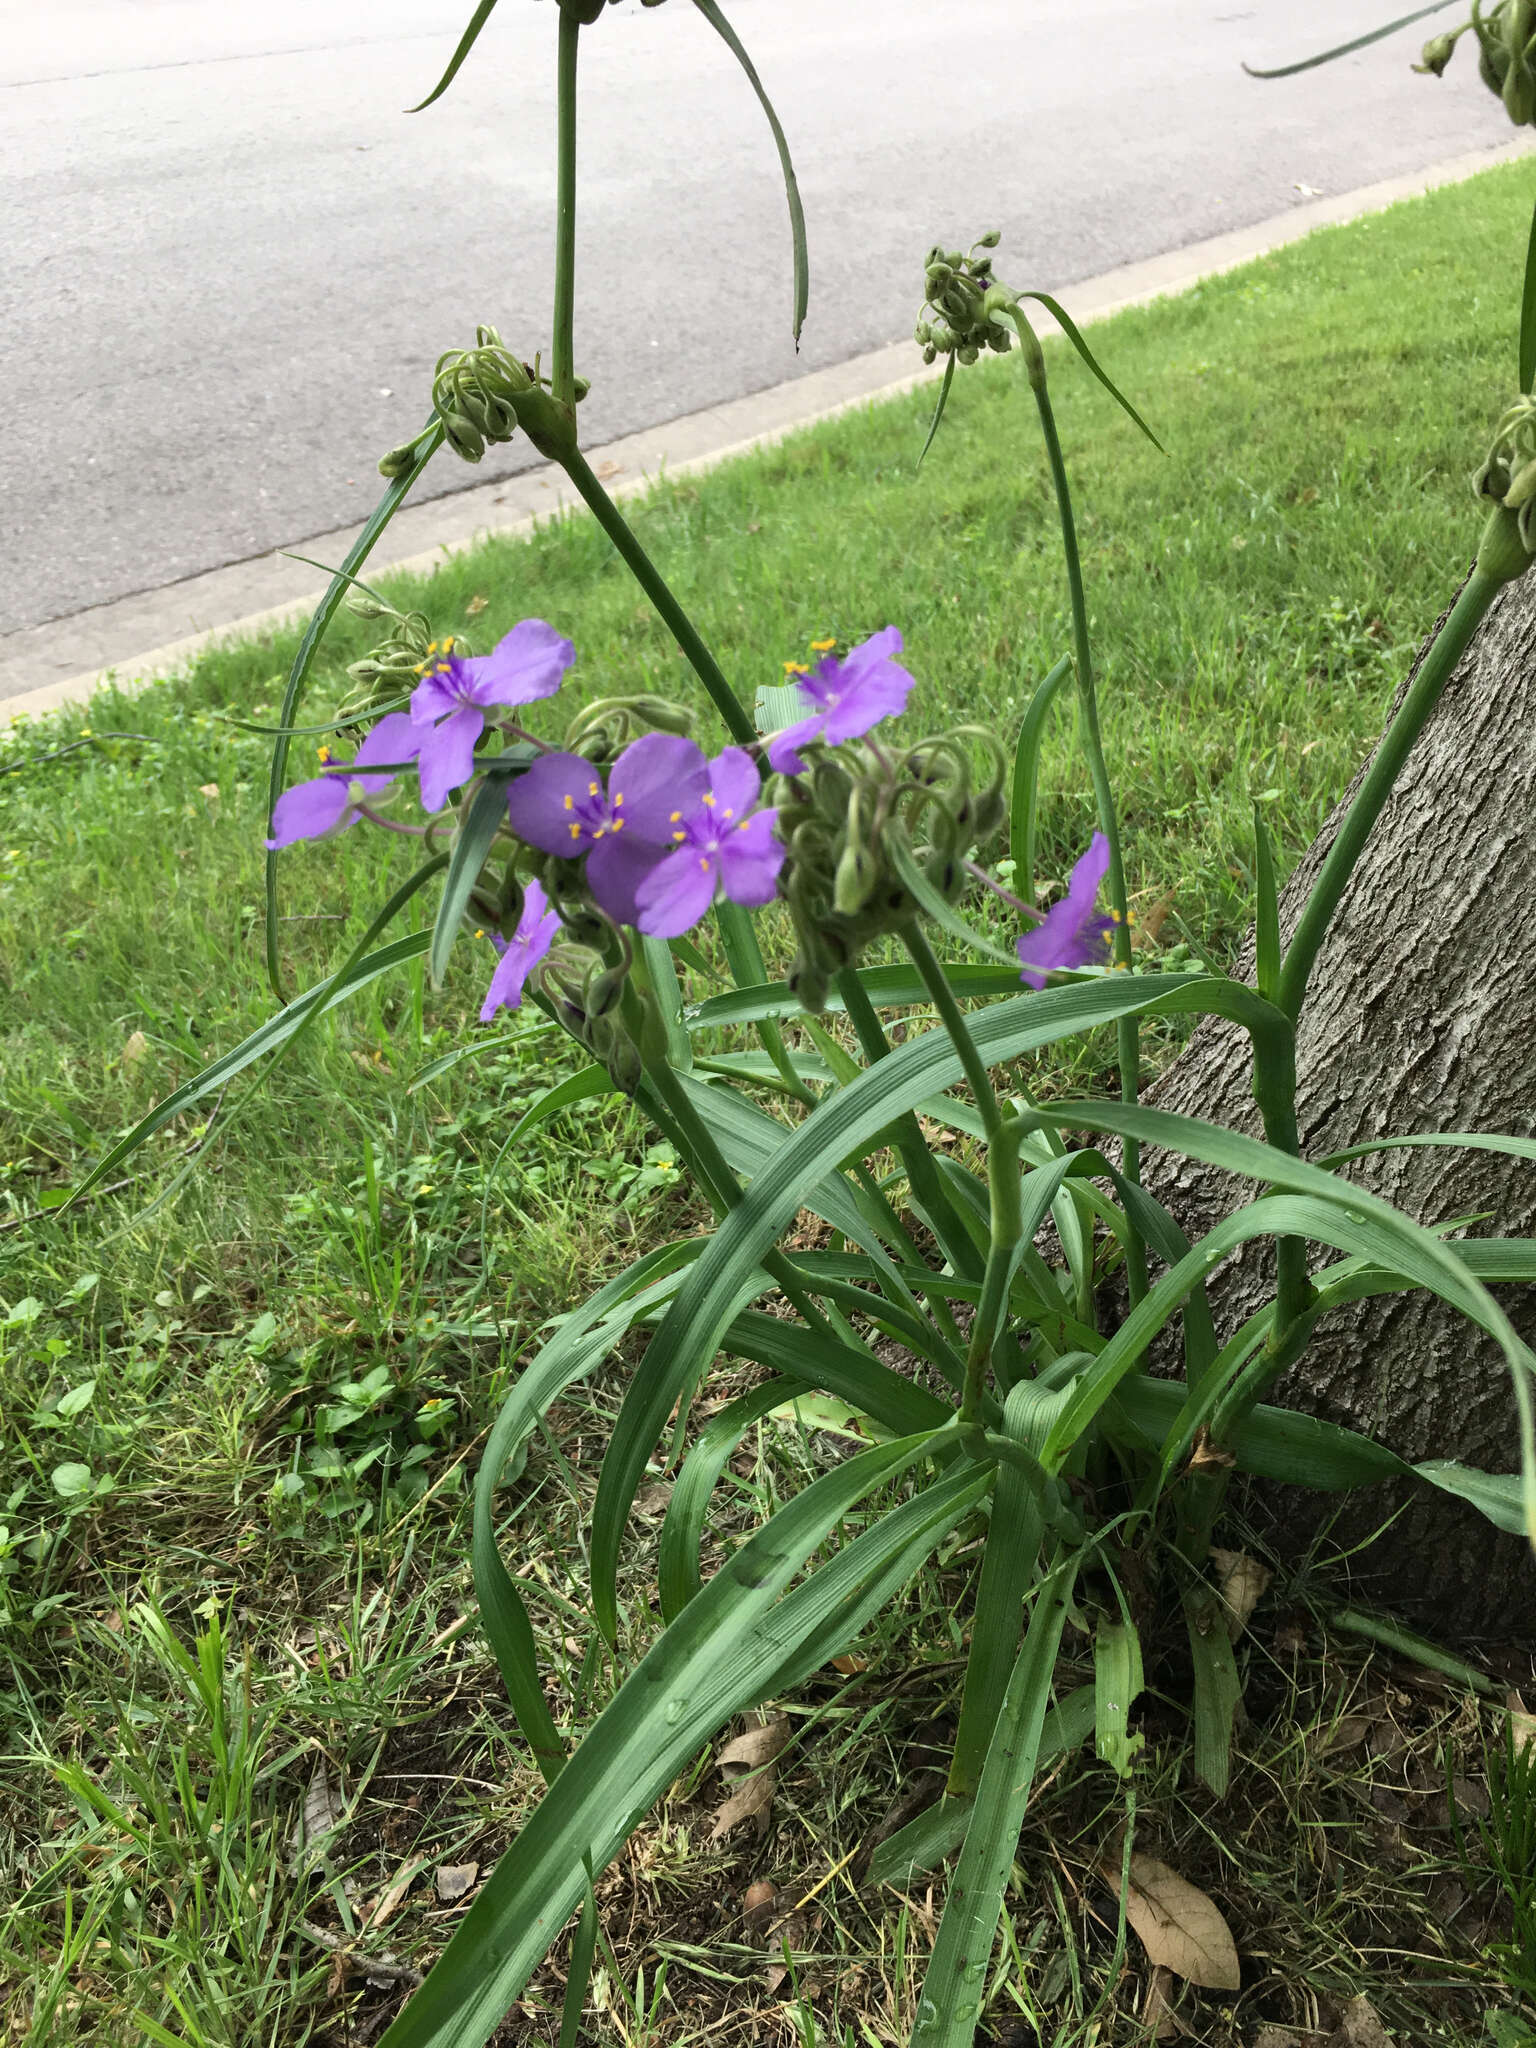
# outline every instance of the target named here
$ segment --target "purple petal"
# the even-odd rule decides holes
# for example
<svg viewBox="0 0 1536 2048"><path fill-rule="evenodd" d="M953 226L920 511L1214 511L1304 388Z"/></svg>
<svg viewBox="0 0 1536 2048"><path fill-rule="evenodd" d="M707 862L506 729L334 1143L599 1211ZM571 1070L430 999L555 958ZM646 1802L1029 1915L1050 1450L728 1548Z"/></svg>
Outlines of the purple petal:
<svg viewBox="0 0 1536 2048"><path fill-rule="evenodd" d="M769 736L766 749L769 766L777 773L792 775L802 773L806 765L798 749L821 736L826 720L826 713L818 713Z"/></svg>
<svg viewBox="0 0 1536 2048"><path fill-rule="evenodd" d="M429 731L416 728L421 735L419 759L421 800L428 813L442 809L450 792L465 785L473 774L474 746L484 729L484 712L472 705L463 705Z"/></svg>
<svg viewBox="0 0 1536 2048"><path fill-rule="evenodd" d="M541 619L527 619L514 626L488 655L463 659L461 666L466 688L477 705L517 705L545 698L557 692L564 675L574 661L574 644Z"/></svg>
<svg viewBox="0 0 1536 2048"><path fill-rule="evenodd" d="M915 682L911 674L880 651L886 644L901 645L901 634L894 628L888 628L856 648L844 664L839 702L828 713L823 737L833 746L866 733L886 718L902 712Z"/></svg>
<svg viewBox="0 0 1536 2048"><path fill-rule="evenodd" d="M433 725L441 717L457 708L460 702L460 694L455 688L455 665L451 662L423 677L414 688L410 701L409 718L417 727Z"/></svg>
<svg viewBox="0 0 1536 2048"><path fill-rule="evenodd" d="M560 926L560 918L550 907L547 895L541 882L536 878L531 878L526 885L523 908L514 935L515 940L530 944L539 943L541 956L547 950Z"/></svg>
<svg viewBox="0 0 1536 2048"><path fill-rule="evenodd" d="M273 813L272 836L265 841L267 850L277 850L302 840L321 837L344 827L343 818L347 826L355 822L357 813L351 808L348 776L344 773L324 775L294 786L281 794Z"/></svg>
<svg viewBox="0 0 1536 2048"><path fill-rule="evenodd" d="M564 751L541 755L524 774L511 783L508 793L508 813L513 830L526 844L550 853L571 857L581 852L592 840L586 819L595 804L602 805L602 783L599 771L585 758Z"/></svg>
<svg viewBox="0 0 1536 2048"><path fill-rule="evenodd" d="M1075 864L1066 895L1050 907L1040 925L1015 941L1023 980L1032 987L1042 988L1048 971L1100 964L1107 956L1112 919L1096 911L1097 891L1109 864L1109 848L1103 834L1095 833L1085 854Z"/></svg>
<svg viewBox="0 0 1536 2048"><path fill-rule="evenodd" d="M709 764L710 792L715 800L713 811L716 825L738 823L745 819L761 793L761 775L751 756L745 749L733 746L727 748Z"/></svg>
<svg viewBox="0 0 1536 2048"><path fill-rule="evenodd" d="M653 843L627 832L608 833L591 849L585 873L587 883L602 912L618 924L636 925L639 917L638 893L659 865L669 860L668 853Z"/></svg>
<svg viewBox="0 0 1536 2048"><path fill-rule="evenodd" d="M417 759L424 737L422 729L408 712L396 712L383 717L364 740L355 757L355 767L366 767L375 764L401 765Z"/></svg>
<svg viewBox="0 0 1536 2048"><path fill-rule="evenodd" d="M1091 910L1110 864L1110 850L1107 838L1101 831L1094 831L1087 849L1074 866L1064 900L1082 916Z"/></svg>
<svg viewBox="0 0 1536 2048"><path fill-rule="evenodd" d="M761 907L774 899L779 874L786 858L786 848L773 836L778 812L771 809L759 811L721 839L719 850L720 877L726 895L734 902L749 907Z"/></svg>
<svg viewBox="0 0 1536 2048"><path fill-rule="evenodd" d="M868 668L888 660L890 656L902 652L904 648L903 634L895 626L887 626L851 649L843 664L843 679L845 686Z"/></svg>
<svg viewBox="0 0 1536 2048"><path fill-rule="evenodd" d="M716 896L717 860L688 846L664 858L637 891L638 913L635 921L639 930L648 935L670 938L680 936L696 925L709 910Z"/></svg>
<svg viewBox="0 0 1536 2048"><path fill-rule="evenodd" d="M671 846L677 825L684 823L700 808L709 783L709 765L697 743L679 735L650 732L626 747L614 764L609 779L609 796L616 820L621 820L625 836L638 836L656 846Z"/></svg>
<svg viewBox="0 0 1536 2048"><path fill-rule="evenodd" d="M528 914L525 906L524 919L520 920L516 937L505 945L479 1014L481 1022L489 1022L500 1007L515 1008L520 1006L524 986L531 970L548 951L559 926L559 919L551 912L536 921L533 930L526 936L523 928ZM530 884L530 898L538 883Z"/></svg>

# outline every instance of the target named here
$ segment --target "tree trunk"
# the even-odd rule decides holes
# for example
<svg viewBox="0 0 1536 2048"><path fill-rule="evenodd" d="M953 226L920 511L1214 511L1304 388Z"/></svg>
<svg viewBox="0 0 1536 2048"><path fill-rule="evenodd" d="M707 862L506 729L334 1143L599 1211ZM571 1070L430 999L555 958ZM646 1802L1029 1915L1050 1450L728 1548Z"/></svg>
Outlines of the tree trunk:
<svg viewBox="0 0 1536 2048"><path fill-rule="evenodd" d="M1298 1039L1302 1150L1313 1159L1383 1135L1463 1130L1531 1135L1536 1102L1536 855L1536 576L1506 588L1456 671L1368 845L1317 964ZM1270 1397L1369 1433L1410 1460L1450 1456L1500 1472L1519 1465L1509 1372L1492 1340L1434 1297L1416 1291L1353 1304L1322 1321L1304 1358ZM1349 1566L1358 1593L1443 1636L1536 1639L1536 1566L1525 1540L1497 1532L1473 1510L1431 1489L1409 1485L1344 1495L1255 1488L1258 1521L1293 1556L1324 1530L1323 1556L1366 1542L1405 1501L1401 1516ZM1488 1153L1414 1147L1367 1157L1344 1170L1427 1225L1476 1214L1476 1233L1517 1237L1536 1228L1536 1165ZM1156 1087L1157 1105L1258 1133L1246 1039L1232 1027L1208 1020ZM1163 1153L1148 1159L1148 1184L1195 1238L1253 1193L1251 1186ZM1270 1289L1273 1256L1256 1248L1213 1276L1212 1301L1223 1336L1262 1303ZM1282 929L1288 938L1342 813L1342 805L1297 868L1281 898ZM1498 1290L1523 1337L1536 1339L1536 1288Z"/></svg>

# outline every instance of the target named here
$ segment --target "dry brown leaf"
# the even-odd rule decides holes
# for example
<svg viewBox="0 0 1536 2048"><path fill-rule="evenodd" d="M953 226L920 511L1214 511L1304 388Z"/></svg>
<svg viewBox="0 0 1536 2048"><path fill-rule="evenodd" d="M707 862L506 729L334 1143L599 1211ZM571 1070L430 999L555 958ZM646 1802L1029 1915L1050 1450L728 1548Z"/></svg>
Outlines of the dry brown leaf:
<svg viewBox="0 0 1536 2048"><path fill-rule="evenodd" d="M483 594L476 594L470 598L465 607L466 616L476 616L485 610L490 602L489 597Z"/></svg>
<svg viewBox="0 0 1536 2048"><path fill-rule="evenodd" d="M1253 1611L1272 1579L1272 1572L1246 1553L1213 1548L1209 1554L1217 1576L1218 1592L1225 1609L1228 1634L1234 1642L1240 1637Z"/></svg>
<svg viewBox="0 0 1536 2048"><path fill-rule="evenodd" d="M296 1863L315 1850L342 1822L344 1815L343 1803L332 1785L324 1756L318 1759L307 1791L300 1816L293 1830L289 1845Z"/></svg>
<svg viewBox="0 0 1536 2048"><path fill-rule="evenodd" d="M136 1029L125 1041L120 1056L121 1063L125 1066L134 1066L144 1058L148 1050L148 1039L142 1030Z"/></svg>
<svg viewBox="0 0 1536 2048"><path fill-rule="evenodd" d="M784 1748L790 1733L789 1716L780 1714L768 1723L752 1727L728 1743L715 1759L715 1767L725 1772L734 1767L740 1770L754 1770L773 1761Z"/></svg>
<svg viewBox="0 0 1536 2048"><path fill-rule="evenodd" d="M760 1934L765 1930L773 1915L778 1896L776 1888L770 1881L760 1880L748 1887L743 1896L743 1917L749 1931Z"/></svg>
<svg viewBox="0 0 1536 2048"><path fill-rule="evenodd" d="M454 1903L465 1895L474 1884L479 1874L479 1864L472 1861L461 1865L438 1867L435 1874L435 1888L439 1899L444 1903Z"/></svg>
<svg viewBox="0 0 1536 2048"><path fill-rule="evenodd" d="M1321 1756L1358 1747L1370 1735L1375 1725L1373 1718L1365 1715L1346 1715L1331 1727L1317 1729L1308 1740L1308 1748L1313 1756Z"/></svg>
<svg viewBox="0 0 1536 2048"><path fill-rule="evenodd" d="M1344 2009L1338 2025L1329 2039L1328 2048L1392 2048L1392 2040L1368 1999L1361 1994L1349 2002Z"/></svg>
<svg viewBox="0 0 1536 2048"><path fill-rule="evenodd" d="M364 1923L365 1931L376 1931L390 1919L403 1902L412 1884L426 1866L426 1859L416 1858L407 1860L401 1867L394 1882L380 1895L371 1913Z"/></svg>
<svg viewBox="0 0 1536 2048"><path fill-rule="evenodd" d="M1133 944L1145 948L1158 946L1161 931L1175 900L1174 893L1170 891L1160 898L1145 912L1140 914L1132 932Z"/></svg>
<svg viewBox="0 0 1536 2048"><path fill-rule="evenodd" d="M1155 1858L1132 1854L1126 1916L1145 1948L1149 1961L1204 1989L1240 1990L1241 1971L1233 1938L1219 1909L1205 1893ZM1100 1866L1111 1885L1118 1890L1120 1866L1106 1862Z"/></svg>
<svg viewBox="0 0 1536 2048"><path fill-rule="evenodd" d="M742 1821L764 1817L773 1802L776 1780L774 1761L788 1740L790 1725L788 1717L782 1714L750 1728L725 1746L714 1762L728 1778L741 1776L739 1784L718 1810L708 1839L715 1843Z"/></svg>
<svg viewBox="0 0 1536 2048"><path fill-rule="evenodd" d="M1165 2041L1190 2032L1189 2028L1175 2010L1170 1995L1173 1979L1171 1971L1159 1965L1150 1972L1143 2001L1141 2017L1144 2025L1148 2027L1154 2040Z"/></svg>
<svg viewBox="0 0 1536 2048"><path fill-rule="evenodd" d="M210 804L216 804L220 798L220 787L215 781L198 786L199 792Z"/></svg>
<svg viewBox="0 0 1536 2048"><path fill-rule="evenodd" d="M831 1659L831 1668L846 1676L859 1675L868 1669L868 1660L852 1654L844 1654Z"/></svg>
<svg viewBox="0 0 1536 2048"><path fill-rule="evenodd" d="M1526 1710L1523 1699L1518 1691L1510 1691L1506 1697L1507 1720L1514 1747L1518 1752L1536 1743L1536 1716Z"/></svg>
<svg viewBox="0 0 1536 2048"><path fill-rule="evenodd" d="M642 1517L653 1519L664 1515L671 1498L672 1482L659 1482L641 1489L635 1500L635 1509Z"/></svg>

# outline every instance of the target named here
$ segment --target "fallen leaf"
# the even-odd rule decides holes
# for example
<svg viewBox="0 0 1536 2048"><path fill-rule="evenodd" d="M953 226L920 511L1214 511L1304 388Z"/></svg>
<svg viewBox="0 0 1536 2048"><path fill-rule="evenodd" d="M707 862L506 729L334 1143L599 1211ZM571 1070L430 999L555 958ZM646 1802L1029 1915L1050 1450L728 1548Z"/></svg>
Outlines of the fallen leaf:
<svg viewBox="0 0 1536 2048"><path fill-rule="evenodd" d="M1350 2001L1343 2011L1339 2024L1329 2038L1328 2048L1392 2048L1391 2038L1368 1999L1361 1995Z"/></svg>
<svg viewBox="0 0 1536 2048"><path fill-rule="evenodd" d="M671 1498L672 1486L671 1482L661 1482L643 1488L636 1496L635 1509L642 1517L654 1519L665 1513Z"/></svg>
<svg viewBox="0 0 1536 2048"><path fill-rule="evenodd" d="M136 1029L124 1043L120 1056L121 1063L126 1066L134 1066L142 1060L148 1051L148 1039L142 1030Z"/></svg>
<svg viewBox="0 0 1536 2048"><path fill-rule="evenodd" d="M852 1654L838 1655L830 1660L832 1668L845 1676L859 1675L868 1669L868 1660Z"/></svg>
<svg viewBox="0 0 1536 2048"><path fill-rule="evenodd" d="M1514 1748L1519 1752L1536 1742L1536 1716L1526 1711L1522 1697L1518 1692L1512 1691L1507 1696L1507 1721Z"/></svg>
<svg viewBox="0 0 1536 2048"><path fill-rule="evenodd" d="M1241 1971L1233 1938L1219 1909L1205 1893L1155 1858L1133 1853L1125 1915L1145 1948L1149 1961L1202 1988L1230 1990L1241 1989ZM1106 1862L1099 1867L1113 1888L1119 1889L1120 1865Z"/></svg>
<svg viewBox="0 0 1536 2048"><path fill-rule="evenodd" d="M777 1889L771 1882L761 1880L748 1887L743 1897L743 1916L749 1931L756 1933L763 1932L772 1916L777 1899Z"/></svg>
<svg viewBox="0 0 1536 2048"><path fill-rule="evenodd" d="M606 460L597 466L595 473L600 480L606 480L622 472L623 465L611 460Z"/></svg>
<svg viewBox="0 0 1536 2048"><path fill-rule="evenodd" d="M1202 1424L1196 1434L1186 1469L1192 1472L1213 1469L1228 1469L1235 1465L1235 1455L1229 1450L1211 1444L1208 1427Z"/></svg>
<svg viewBox="0 0 1536 2048"><path fill-rule="evenodd" d="M1313 1756L1320 1756L1357 1747L1370 1735L1375 1725L1373 1718L1365 1715L1346 1715L1330 1727L1317 1729L1308 1740L1308 1748Z"/></svg>
<svg viewBox="0 0 1536 2048"><path fill-rule="evenodd" d="M215 781L198 786L199 792L211 805L218 802L221 794L219 786Z"/></svg>
<svg viewBox="0 0 1536 2048"><path fill-rule="evenodd" d="M745 1770L753 1770L774 1760L786 1745L790 1731L789 1717L781 1714L768 1723L752 1727L728 1743L715 1759L716 1768L728 1772L733 1766Z"/></svg>
<svg viewBox="0 0 1536 2048"><path fill-rule="evenodd" d="M1170 891L1153 904L1148 910L1140 915L1132 933L1133 945L1146 949L1158 946L1162 928L1172 908L1175 899L1174 894Z"/></svg>
<svg viewBox="0 0 1536 2048"><path fill-rule="evenodd" d="M395 1880L379 1898L364 1924L365 1931L377 1931L397 1911L415 1880L425 1867L425 1859L415 1858L407 1861L402 1867Z"/></svg>
<svg viewBox="0 0 1536 2048"><path fill-rule="evenodd" d="M477 594L470 598L465 607L466 616L476 616L486 609L490 601L487 595Z"/></svg>
<svg viewBox="0 0 1536 2048"><path fill-rule="evenodd" d="M291 1849L296 1862L314 1850L339 1827L344 1816L344 1807L333 1786L323 1755L317 1762L300 1814L291 1838Z"/></svg>
<svg viewBox="0 0 1536 2048"><path fill-rule="evenodd" d="M774 1761L788 1740L790 1724L787 1716L780 1715L750 1728L725 1746L714 1762L728 1779L750 1771L718 1809L709 1837L711 1843L717 1842L742 1821L764 1817L772 1804L776 1783Z"/></svg>
<svg viewBox="0 0 1536 2048"><path fill-rule="evenodd" d="M1228 1634L1234 1642L1240 1637L1253 1611L1272 1579L1272 1572L1246 1553L1213 1548L1210 1553L1211 1562L1216 1571L1218 1592L1225 1609Z"/></svg>
<svg viewBox="0 0 1536 2048"><path fill-rule="evenodd" d="M465 1895L474 1884L479 1874L479 1864L472 1861L461 1865L438 1867L435 1874L435 1887L438 1898L444 1903L454 1903Z"/></svg>
<svg viewBox="0 0 1536 2048"><path fill-rule="evenodd" d="M1175 2010L1170 1994L1174 1976L1165 1966L1157 1965L1149 1974L1141 2014L1143 2025L1149 2028L1153 2039L1162 2042L1192 2031Z"/></svg>

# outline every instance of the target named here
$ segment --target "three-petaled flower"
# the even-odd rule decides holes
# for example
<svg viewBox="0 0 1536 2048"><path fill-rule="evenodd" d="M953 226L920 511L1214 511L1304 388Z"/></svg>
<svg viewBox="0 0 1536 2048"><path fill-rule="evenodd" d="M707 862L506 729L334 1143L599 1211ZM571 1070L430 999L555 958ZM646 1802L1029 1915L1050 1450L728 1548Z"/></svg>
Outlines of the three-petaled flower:
<svg viewBox="0 0 1536 2048"><path fill-rule="evenodd" d="M1048 972L1102 964L1107 957L1114 916L1097 910L1097 893L1109 866L1109 843L1103 832L1094 832L1089 847L1074 866L1065 895L1048 909L1039 925L1015 941L1023 982L1037 989L1043 989Z"/></svg>
<svg viewBox="0 0 1536 2048"><path fill-rule="evenodd" d="M748 752L731 746L708 764L709 784L691 809L675 805L668 819L675 850L655 866L636 891L638 929L649 935L671 938L682 935L701 920L721 890L733 903L759 908L773 899L786 850L774 835L777 811L752 808L761 793L761 775Z"/></svg>
<svg viewBox="0 0 1536 2048"><path fill-rule="evenodd" d="M695 742L678 735L652 732L623 750L605 779L596 765L573 753L544 754L509 788L508 811L513 829L527 844L568 859L586 855L586 880L593 898L608 917L656 936L678 936L700 920L721 889L735 902L755 906L770 902L786 854L773 835L777 812L752 809L761 791L761 774L745 749L731 747L710 763Z"/></svg>
<svg viewBox="0 0 1536 2048"><path fill-rule="evenodd" d="M541 619L522 620L484 657L458 655L453 638L431 644L419 671L422 678L411 696L410 716L419 733L421 799L428 812L441 809L451 791L469 782L473 769L474 749L485 727L487 706L517 706L554 695L574 658L574 645Z"/></svg>
<svg viewBox="0 0 1536 2048"><path fill-rule="evenodd" d="M492 941L501 955L480 1013L481 1022L489 1022L500 1007L517 1008L521 1004L523 989L530 971L549 951L560 928L560 917L549 907L545 890L536 878L526 885L523 908L512 938L505 941L494 935Z"/></svg>
<svg viewBox="0 0 1536 2048"><path fill-rule="evenodd" d="M887 627L853 648L846 657L825 656L812 671L796 675L793 681L810 714L767 739L767 762L777 773L799 774L805 766L800 748L816 739L832 747L866 734L887 717L903 711L915 678L890 657L903 649L903 636L898 628Z"/></svg>
<svg viewBox="0 0 1536 2048"><path fill-rule="evenodd" d="M699 747L679 735L652 732L631 743L612 764L605 787L602 770L580 755L560 751L542 755L509 787L508 810L512 828L525 843L567 859L587 855L586 881L599 907L618 924L635 924L637 916L636 890L673 846L678 820L696 809L708 787L708 765Z"/></svg>
<svg viewBox="0 0 1536 2048"><path fill-rule="evenodd" d="M409 715L402 712L384 716L364 740L351 763L336 762L326 746L319 750L324 767L321 775L287 789L279 799L273 813L272 834L264 843L271 852L305 839L334 835L356 823L368 798L391 785L396 770L416 759L422 736Z"/></svg>

